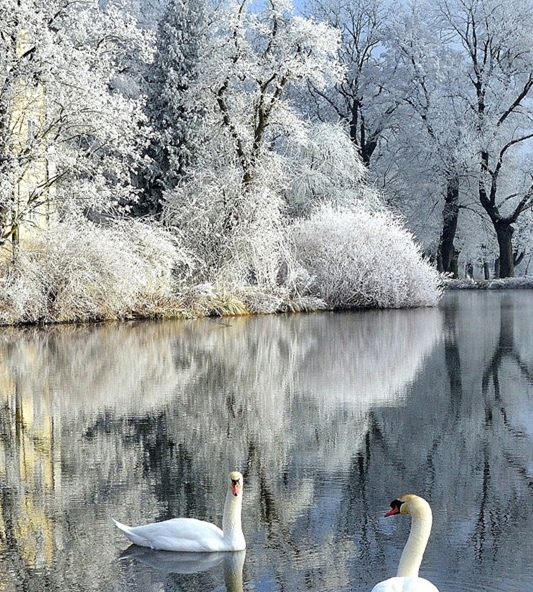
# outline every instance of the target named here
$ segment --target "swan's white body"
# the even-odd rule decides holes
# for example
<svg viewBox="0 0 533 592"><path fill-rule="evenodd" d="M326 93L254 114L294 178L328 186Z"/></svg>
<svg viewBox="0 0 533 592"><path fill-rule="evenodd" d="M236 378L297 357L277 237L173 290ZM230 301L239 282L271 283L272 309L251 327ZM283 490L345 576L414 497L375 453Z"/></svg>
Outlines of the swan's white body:
<svg viewBox="0 0 533 592"><path fill-rule="evenodd" d="M133 544L158 550L185 552L203 552L240 551L245 549L246 545L241 524L242 493L243 479L241 474L233 471L229 476L229 485L224 508L222 529L211 523L193 518L177 518L135 527L130 527L122 524L113 519L116 525Z"/></svg>
<svg viewBox="0 0 533 592"><path fill-rule="evenodd" d="M403 551L398 568L397 576L378 583L371 592L439 592L436 586L427 580L418 576L419 569L431 530L432 524L432 514L431 509L427 501L420 497L412 494L407 494L392 502L391 510L384 515L389 516L396 514L410 514L412 519L410 535Z"/></svg>

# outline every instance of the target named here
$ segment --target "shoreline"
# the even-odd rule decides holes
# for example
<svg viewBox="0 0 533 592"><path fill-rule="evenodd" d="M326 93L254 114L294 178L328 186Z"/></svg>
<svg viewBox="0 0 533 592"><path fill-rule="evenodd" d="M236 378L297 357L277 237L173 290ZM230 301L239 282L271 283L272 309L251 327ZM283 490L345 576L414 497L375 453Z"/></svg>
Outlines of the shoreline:
<svg viewBox="0 0 533 592"><path fill-rule="evenodd" d="M319 300L311 298L288 303L282 299L274 303L269 311L260 312L240 298L209 294L192 301L189 297L185 302L177 296L175 301L168 299L154 306L132 310L128 314L107 318L89 315L85 318L62 319L41 321L18 321L8 322L0 319L0 329L15 328L41 328L64 325L77 326L108 323L177 320L192 320L204 318L228 318L236 316L251 316L261 314L285 314L310 313L322 311L334 312L336 310L329 307ZM443 292L465 290L514 290L533 289L533 276L484 280L466 279L445 279L442 284ZM355 308L350 310L385 310L387 309L370 308Z"/></svg>
<svg viewBox="0 0 533 592"><path fill-rule="evenodd" d="M499 279L480 280L470 279L446 279L443 284L444 290L493 290L516 289L533 289L533 276L523 276L521 277Z"/></svg>

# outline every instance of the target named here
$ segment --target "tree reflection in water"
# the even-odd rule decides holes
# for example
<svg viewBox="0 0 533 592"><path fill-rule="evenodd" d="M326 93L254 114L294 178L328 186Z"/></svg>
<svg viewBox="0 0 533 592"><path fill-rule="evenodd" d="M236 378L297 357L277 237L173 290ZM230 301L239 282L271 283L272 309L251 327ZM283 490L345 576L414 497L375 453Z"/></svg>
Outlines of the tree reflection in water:
<svg viewBox="0 0 533 592"><path fill-rule="evenodd" d="M404 537L401 524L390 525L380 518L392 498L411 489L429 498L435 511L435 528L421 571L444 590L484 589L497 591L501 578L519 581L530 550L523 535L533 524L525 509L531 502L531 436L527 430L531 384L524 370L533 358L533 319L524 312L526 294L509 294L510 304L504 305L503 294L447 294L441 309L359 312L156 323L144 323L24 330L4 329L0 346L0 377L4 405L0 423L1 436L2 534L5 549L0 561L0 579L13 589L22 581L28 590L91 589L122 590L211 590L224 588L222 564L194 574L172 574L134 559L114 561L123 543L109 517L134 525L177 516L194 516L220 524L227 471L239 468L245 475L243 522L249 548L244 566L244 589L366 590L395 572ZM506 330L504 348L513 342L516 373L502 349L500 325ZM512 575L505 565L517 540L522 542ZM514 311L514 334L508 332L509 308ZM502 323L484 322L501 315Z"/></svg>

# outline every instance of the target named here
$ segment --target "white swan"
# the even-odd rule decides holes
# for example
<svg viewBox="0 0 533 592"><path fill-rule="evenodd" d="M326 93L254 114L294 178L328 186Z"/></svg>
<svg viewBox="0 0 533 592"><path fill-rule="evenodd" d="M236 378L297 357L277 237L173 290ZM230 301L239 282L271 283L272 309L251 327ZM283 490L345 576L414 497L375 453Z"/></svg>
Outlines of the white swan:
<svg viewBox="0 0 533 592"><path fill-rule="evenodd" d="M139 546L160 550L186 552L203 552L240 551L245 549L246 545L241 524L241 517L243 482L242 473L232 471L229 475L229 484L224 507L222 529L211 523L191 518L177 518L136 527L130 527L113 520L116 525L130 541Z"/></svg>
<svg viewBox="0 0 533 592"><path fill-rule="evenodd" d="M426 546L430 535L432 524L432 513L428 502L419 496L412 494L407 494L391 502L391 509L384 516L389 516L397 514L410 514L412 519L410 534L401 556L396 576L383 581L374 586L371 592L439 592L436 586L426 579L418 577L418 573Z"/></svg>

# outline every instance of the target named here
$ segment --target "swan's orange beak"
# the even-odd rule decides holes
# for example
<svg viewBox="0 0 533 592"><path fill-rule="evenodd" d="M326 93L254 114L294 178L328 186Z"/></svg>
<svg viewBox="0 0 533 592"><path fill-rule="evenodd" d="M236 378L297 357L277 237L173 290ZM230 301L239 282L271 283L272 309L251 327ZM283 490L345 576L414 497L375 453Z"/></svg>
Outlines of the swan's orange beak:
<svg viewBox="0 0 533 592"><path fill-rule="evenodd" d="M233 481L232 479L231 487L231 491L234 496L238 496L240 492L241 488L239 480Z"/></svg>
<svg viewBox="0 0 533 592"><path fill-rule="evenodd" d="M396 499L390 504L391 508L384 516L386 517L397 514L401 513L401 507L403 503L403 501Z"/></svg>
<svg viewBox="0 0 533 592"><path fill-rule="evenodd" d="M392 515L398 514L400 513L400 509L399 507L395 507L393 508L392 508L388 511L385 513L384 517L388 517Z"/></svg>

